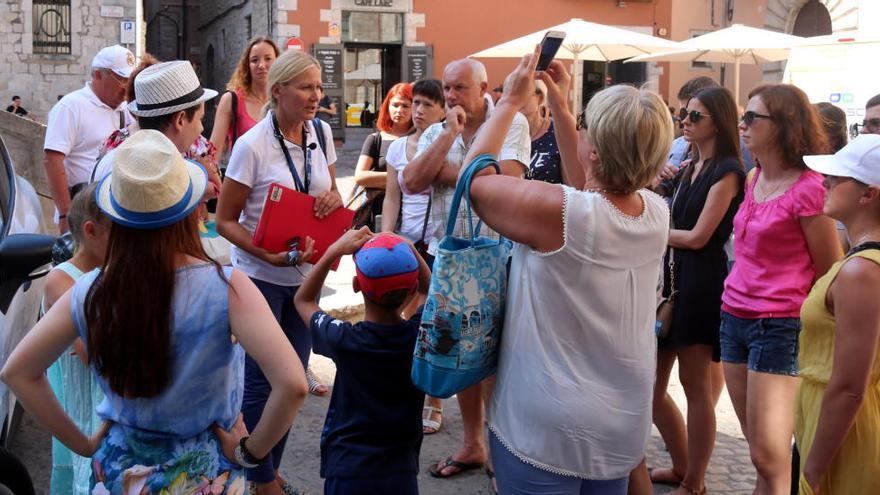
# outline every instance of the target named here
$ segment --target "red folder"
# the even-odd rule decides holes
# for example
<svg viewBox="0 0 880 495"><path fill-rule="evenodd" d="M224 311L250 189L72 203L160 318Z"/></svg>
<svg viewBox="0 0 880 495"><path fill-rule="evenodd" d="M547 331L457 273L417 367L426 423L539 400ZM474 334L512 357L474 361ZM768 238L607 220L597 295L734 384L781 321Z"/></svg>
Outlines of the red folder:
<svg viewBox="0 0 880 495"><path fill-rule="evenodd" d="M289 250L289 244L292 239L299 238L301 251L306 237L311 237L315 242L315 255L312 262L317 262L323 255L329 246L350 229L355 212L346 208L339 208L325 218L317 219L314 214L315 198L274 182L269 187L262 214L258 223L253 239L255 245L274 253ZM338 266L338 259L331 269L335 270Z"/></svg>

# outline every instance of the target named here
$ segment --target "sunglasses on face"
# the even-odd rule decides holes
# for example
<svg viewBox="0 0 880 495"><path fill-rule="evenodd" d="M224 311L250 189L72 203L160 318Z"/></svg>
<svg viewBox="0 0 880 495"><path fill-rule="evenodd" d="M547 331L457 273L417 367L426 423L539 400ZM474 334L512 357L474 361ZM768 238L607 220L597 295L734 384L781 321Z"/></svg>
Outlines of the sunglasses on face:
<svg viewBox="0 0 880 495"><path fill-rule="evenodd" d="M880 118L874 118L870 119L866 119L860 124L853 124L854 136L866 132L871 133L875 133L880 131Z"/></svg>
<svg viewBox="0 0 880 495"><path fill-rule="evenodd" d="M740 120L746 127L750 127L756 119L772 119L772 117L768 115L760 114L753 111L746 111L742 116Z"/></svg>
<svg viewBox="0 0 880 495"><path fill-rule="evenodd" d="M587 124L585 118L585 112L581 112L577 117L576 124L576 130L578 131L587 129Z"/></svg>
<svg viewBox="0 0 880 495"><path fill-rule="evenodd" d="M700 112L695 110L689 111L685 108L680 109L678 118L680 123L684 123L684 120L689 118L692 123L696 124L705 117L712 117L708 114L704 114Z"/></svg>

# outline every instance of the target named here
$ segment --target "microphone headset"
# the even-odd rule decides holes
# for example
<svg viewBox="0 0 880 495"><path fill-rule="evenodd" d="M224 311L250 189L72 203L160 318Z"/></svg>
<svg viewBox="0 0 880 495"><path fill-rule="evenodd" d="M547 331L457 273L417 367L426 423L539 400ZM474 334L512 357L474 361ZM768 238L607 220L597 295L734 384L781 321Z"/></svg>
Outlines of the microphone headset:
<svg viewBox="0 0 880 495"><path fill-rule="evenodd" d="M313 142L313 143L308 144L307 148L310 150L314 150L317 148L317 144Z"/></svg>

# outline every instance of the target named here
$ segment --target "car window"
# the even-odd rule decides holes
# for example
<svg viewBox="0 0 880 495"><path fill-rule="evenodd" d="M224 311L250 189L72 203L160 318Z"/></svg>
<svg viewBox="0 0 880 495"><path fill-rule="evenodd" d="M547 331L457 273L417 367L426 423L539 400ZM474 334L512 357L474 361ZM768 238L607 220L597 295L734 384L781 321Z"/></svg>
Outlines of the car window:
<svg viewBox="0 0 880 495"><path fill-rule="evenodd" d="M10 158L4 142L0 138L0 238L5 236L8 226L9 220L12 214L13 204L14 171L10 162Z"/></svg>

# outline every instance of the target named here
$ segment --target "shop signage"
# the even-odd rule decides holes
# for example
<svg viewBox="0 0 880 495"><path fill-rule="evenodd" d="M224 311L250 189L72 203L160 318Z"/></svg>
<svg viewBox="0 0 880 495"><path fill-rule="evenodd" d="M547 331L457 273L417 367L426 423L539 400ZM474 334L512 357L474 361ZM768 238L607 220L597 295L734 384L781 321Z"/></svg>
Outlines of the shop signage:
<svg viewBox="0 0 880 495"><path fill-rule="evenodd" d="M286 45L286 49L304 50L304 43L298 37L292 37L287 40Z"/></svg>
<svg viewBox="0 0 880 495"><path fill-rule="evenodd" d="M315 55L322 67L322 82L324 90L330 90L343 89L342 64L342 60L343 52L341 47L336 47L325 45L315 49Z"/></svg>
<svg viewBox="0 0 880 495"><path fill-rule="evenodd" d="M393 0L354 0L354 4L357 6L366 7L393 7Z"/></svg>
<svg viewBox="0 0 880 495"><path fill-rule="evenodd" d="M108 5L101 5L100 10L100 15L103 17L107 17L120 18L124 17L124 9L122 6Z"/></svg>
<svg viewBox="0 0 880 495"><path fill-rule="evenodd" d="M420 79L432 77L432 73L433 55L431 46L405 46L404 49L403 79L407 82L414 82Z"/></svg>

